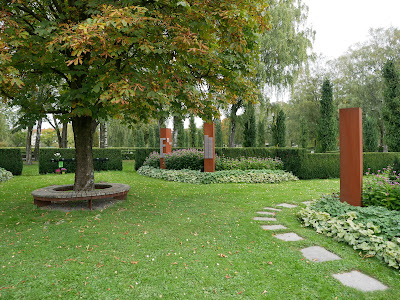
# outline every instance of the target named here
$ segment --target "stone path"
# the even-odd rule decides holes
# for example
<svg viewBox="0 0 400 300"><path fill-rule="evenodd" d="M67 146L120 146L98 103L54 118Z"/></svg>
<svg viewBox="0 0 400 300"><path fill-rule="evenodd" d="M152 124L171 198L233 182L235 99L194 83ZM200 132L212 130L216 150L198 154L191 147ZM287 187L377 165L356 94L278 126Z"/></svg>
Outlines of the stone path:
<svg viewBox="0 0 400 300"><path fill-rule="evenodd" d="M358 271L350 271L352 272L337 274L333 274L332 276L344 285L351 287L364 292L376 291L388 289L389 288L377 280ZM328 261L340 260L342 258L320 246L312 246L300 250L305 258L310 261L318 263L322 263ZM297 207L297 205L286 203L281 203L276 206L281 208L265 207L263 211L258 211L257 214L264 215L275 216L277 212L282 210L279 208L290 209ZM274 237L283 241L294 242L305 239L293 232L287 232L289 233L274 234ZM269 231L281 230L288 229L284 225L278 224L272 225L261 225L262 229ZM260 221L264 221L277 222L276 218L270 217L254 217L253 220ZM302 203L308 205L312 201L306 201Z"/></svg>

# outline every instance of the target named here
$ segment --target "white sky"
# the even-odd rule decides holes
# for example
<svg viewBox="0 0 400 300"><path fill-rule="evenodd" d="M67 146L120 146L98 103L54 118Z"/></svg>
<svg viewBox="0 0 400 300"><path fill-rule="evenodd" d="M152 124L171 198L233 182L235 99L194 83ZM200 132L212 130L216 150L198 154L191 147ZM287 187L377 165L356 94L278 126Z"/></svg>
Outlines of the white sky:
<svg viewBox="0 0 400 300"><path fill-rule="evenodd" d="M302 0L309 8L308 20L316 34L314 45L314 50L317 54L321 53L328 58L335 58L346 52L350 46L358 42L366 41L368 36L368 30L371 28L378 28L380 27L387 28L391 26L400 28L400 0L309 0Z"/></svg>

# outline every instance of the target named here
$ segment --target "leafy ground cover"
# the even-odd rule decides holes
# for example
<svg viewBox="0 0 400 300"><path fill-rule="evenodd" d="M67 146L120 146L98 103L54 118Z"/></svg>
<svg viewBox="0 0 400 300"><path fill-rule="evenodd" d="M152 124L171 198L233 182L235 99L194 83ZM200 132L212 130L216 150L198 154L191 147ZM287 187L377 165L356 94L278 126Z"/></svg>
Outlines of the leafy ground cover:
<svg viewBox="0 0 400 300"><path fill-rule="evenodd" d="M303 209L299 212L299 216L306 226L313 227L316 231L332 238L337 241L343 242L347 243L367 257L375 256L394 268L399 269L400 265L400 218L397 211L388 210L384 207L353 207L346 203L341 203L338 195L326 195L308 207Z"/></svg>
<svg viewBox="0 0 400 300"><path fill-rule="evenodd" d="M170 181L198 184L232 183L277 183L287 181L298 180L298 178L292 174L281 170L234 170L218 171L210 173L210 172L205 173L200 171L183 169L184 170L172 170L149 167L150 166L143 166L137 170L138 174L154 178Z"/></svg>
<svg viewBox="0 0 400 300"><path fill-rule="evenodd" d="M388 267L382 262L374 258L362 258L349 246L318 234L312 229L302 227L295 214L298 209L284 210L277 215L278 222L306 239L299 242L285 242L274 238L272 233L261 229L259 222L253 221L256 212L267 206L273 206L282 202L299 203L338 189L338 180L293 181L273 185L267 184L229 184L199 185L171 182L140 176L134 171L133 162L125 162L123 171L96 172L96 180L130 184L132 188L127 200L102 211L90 211L86 210L65 212L35 208L30 194L32 190L53 184L73 184L73 174L60 175L52 174L37 176L37 166L25 167L22 175L0 184L0 223L1 229L0 252L0 295L6 299L53 299L59 297L67 299L144 299L148 298L187 299L231 299L235 298L256 299L373 299L400 299L400 279L399 272ZM383 292L363 293L344 286L331 276L345 271L358 270L379 280L391 288ZM316 245L322 246L340 256L342 260L317 264L304 260L299 249Z"/></svg>
<svg viewBox="0 0 400 300"><path fill-rule="evenodd" d="M14 177L13 176L12 173L2 168L0 168L0 182L8 181L9 180Z"/></svg>

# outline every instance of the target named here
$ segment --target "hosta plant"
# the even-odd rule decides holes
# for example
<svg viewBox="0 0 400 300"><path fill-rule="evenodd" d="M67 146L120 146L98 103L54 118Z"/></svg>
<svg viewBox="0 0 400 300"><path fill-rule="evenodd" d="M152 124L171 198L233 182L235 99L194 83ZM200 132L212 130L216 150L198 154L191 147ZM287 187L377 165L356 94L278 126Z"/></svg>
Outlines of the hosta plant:
<svg viewBox="0 0 400 300"><path fill-rule="evenodd" d="M12 173L8 171L3 168L0 168L0 182L4 182L9 180L9 179L13 178L13 177Z"/></svg>

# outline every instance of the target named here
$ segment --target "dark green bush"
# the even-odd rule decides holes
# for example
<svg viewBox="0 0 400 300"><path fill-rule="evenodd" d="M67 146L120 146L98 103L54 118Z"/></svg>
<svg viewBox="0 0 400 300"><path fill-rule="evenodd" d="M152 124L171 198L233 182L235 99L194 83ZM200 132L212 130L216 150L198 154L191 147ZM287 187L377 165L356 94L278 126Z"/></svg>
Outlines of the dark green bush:
<svg viewBox="0 0 400 300"><path fill-rule="evenodd" d="M67 169L66 173L71 173L75 172L76 168L76 163L73 159L75 158L75 149L46 148L39 149L39 174L54 173L59 166L57 161L51 161L58 158L54 155L59 152L61 158L66 159L63 163L63 167ZM109 148L105 149L95 148L93 151L94 168L96 171L105 170L122 170L122 157L120 149L115 149ZM101 160L107 158L109 159L107 161Z"/></svg>
<svg viewBox="0 0 400 300"><path fill-rule="evenodd" d="M164 160L166 169L173 170L180 170L184 169L204 171L204 155L202 151L193 148L191 149L181 149L175 150L170 153L165 155L165 159Z"/></svg>
<svg viewBox="0 0 400 300"><path fill-rule="evenodd" d="M282 161L278 158L271 158L251 157L229 158L224 156L222 157L217 156L215 162L215 171L230 170L272 170L283 169L283 165Z"/></svg>
<svg viewBox="0 0 400 300"><path fill-rule="evenodd" d="M23 164L21 150L18 148L0 148L0 166L8 171L9 171L14 175L21 175L23 167Z"/></svg>
<svg viewBox="0 0 400 300"><path fill-rule="evenodd" d="M365 174L368 170L369 167L371 173L375 173L379 170L381 170L386 167L395 163L397 157L398 160L400 153L396 152L376 152L368 153L368 152L363 154L363 170Z"/></svg>
<svg viewBox="0 0 400 300"><path fill-rule="evenodd" d="M318 153L316 154L307 154L304 159L301 168L301 170L297 176L301 179L317 179L336 178L340 177L340 153Z"/></svg>

